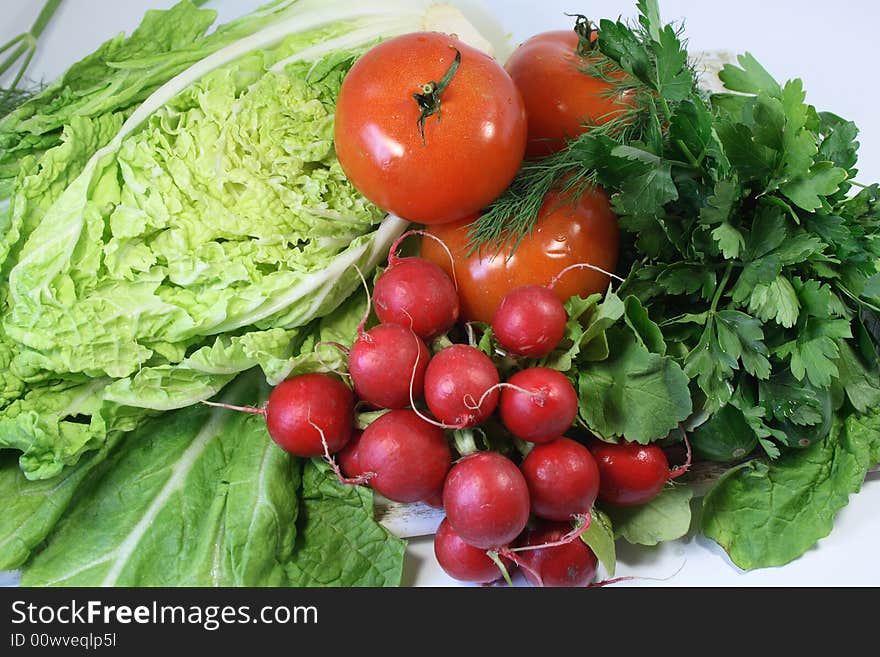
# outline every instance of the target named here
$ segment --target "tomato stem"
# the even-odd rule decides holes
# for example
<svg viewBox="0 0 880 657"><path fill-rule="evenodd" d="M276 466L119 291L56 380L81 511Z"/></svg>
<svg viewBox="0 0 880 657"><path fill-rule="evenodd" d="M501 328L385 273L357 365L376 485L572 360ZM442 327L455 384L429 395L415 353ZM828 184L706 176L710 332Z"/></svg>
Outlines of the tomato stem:
<svg viewBox="0 0 880 657"><path fill-rule="evenodd" d="M412 94L421 111L417 123L424 146L426 144L424 128L426 120L436 113L439 121L441 110L441 96L455 75L460 65L461 59L461 53L458 49L453 47L456 53L455 57L449 68L439 82L433 81L420 85L420 93Z"/></svg>
<svg viewBox="0 0 880 657"><path fill-rule="evenodd" d="M578 37L578 42L576 54L581 57L586 57L596 51L598 46L597 39L597 29L594 23L584 15L580 14L566 14L564 15L576 18L574 30Z"/></svg>

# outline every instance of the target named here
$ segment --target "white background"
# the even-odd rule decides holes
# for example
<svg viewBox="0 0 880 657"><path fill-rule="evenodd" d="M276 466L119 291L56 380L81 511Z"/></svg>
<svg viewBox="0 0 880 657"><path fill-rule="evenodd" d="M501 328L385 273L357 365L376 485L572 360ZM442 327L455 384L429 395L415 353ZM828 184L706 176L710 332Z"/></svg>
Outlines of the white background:
<svg viewBox="0 0 880 657"><path fill-rule="evenodd" d="M803 78L810 103L856 122L861 129L860 182L880 181L880 118L876 112L880 99L876 77L880 49L876 28L880 21L880 4L871 0L839 0L833 3L815 0L741 0L721 2L713 0L660 0L664 19L684 20L691 51L714 49L751 52L778 79ZM833 533L800 559L784 567L743 573L732 565L718 546L698 536L652 548L619 545L618 575L667 578L663 581L643 580L621 585L717 586L784 585L880 585L880 567L876 559L880 536L880 477L871 474L861 493L837 516ZM29 72L33 78L49 81L109 37L136 26L146 9L171 7L173 0L65 0L43 37ZM571 21L564 13L583 13L594 19L634 16L636 0L483 0L516 43L541 30L569 28ZM409 585L455 585L435 564L430 540L411 540L404 580ZM43 0L0 0L0 43L29 28ZM225 21L263 4L256 0L214 0L207 5L218 10Z"/></svg>

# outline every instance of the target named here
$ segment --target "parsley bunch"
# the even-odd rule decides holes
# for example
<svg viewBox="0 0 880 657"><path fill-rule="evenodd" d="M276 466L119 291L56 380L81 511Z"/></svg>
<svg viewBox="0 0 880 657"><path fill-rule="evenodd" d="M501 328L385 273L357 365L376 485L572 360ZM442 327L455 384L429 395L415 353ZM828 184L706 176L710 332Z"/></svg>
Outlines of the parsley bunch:
<svg viewBox="0 0 880 657"><path fill-rule="evenodd" d="M706 457L729 461L761 446L771 458L779 455L781 448L806 446L828 435L834 411L846 405L861 413L879 402L878 349L880 342L880 186L856 183L857 129L853 123L809 105L800 79L780 84L749 54L739 57L739 66L726 65L719 76L729 92L711 95L702 90L678 28L661 24L656 0L640 0L637 24L603 20L598 27L598 48L611 65L626 73L606 77L627 86L639 110L572 140L563 151L542 160L527 162L513 186L470 228L474 247L520 239L533 227L542 196L555 187L581 188L599 184L608 192L627 238L622 255L624 282L616 294L637 298L662 333L666 351L686 373L694 405L705 422L695 436L695 446Z"/></svg>

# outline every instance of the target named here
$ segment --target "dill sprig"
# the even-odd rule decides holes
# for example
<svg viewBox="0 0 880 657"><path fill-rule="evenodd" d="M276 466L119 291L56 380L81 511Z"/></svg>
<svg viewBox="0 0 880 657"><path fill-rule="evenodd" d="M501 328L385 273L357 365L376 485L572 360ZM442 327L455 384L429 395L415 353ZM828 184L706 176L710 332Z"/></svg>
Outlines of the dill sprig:
<svg viewBox="0 0 880 657"><path fill-rule="evenodd" d="M0 87L0 117L4 116L16 108L40 90L32 87L24 88L20 86L27 70L36 52L38 40L61 4L61 0L47 0L33 24L29 30L11 39L0 47L0 54L11 51L0 64L0 78L4 75L19 62L21 62L9 86L5 88Z"/></svg>
<svg viewBox="0 0 880 657"><path fill-rule="evenodd" d="M657 155L662 154L673 112L672 102L692 97L696 92L696 74L687 57L686 42L680 39L682 28L672 26L662 29L651 14L652 3L641 2L642 15L635 24L601 21L597 39L592 40L593 23L577 14L575 31L589 35L580 40L591 42L595 47L578 49L581 73L607 83L602 96L624 100L622 109L584 121L585 132L569 141L563 149L542 159L526 161L510 186L470 227L468 244L471 253L487 249L497 252L510 245L514 249L533 230L546 195L556 189L575 198L602 182L602 177L595 167L602 153L609 153L617 146L635 146ZM704 153L695 155L681 142L683 166L697 168Z"/></svg>

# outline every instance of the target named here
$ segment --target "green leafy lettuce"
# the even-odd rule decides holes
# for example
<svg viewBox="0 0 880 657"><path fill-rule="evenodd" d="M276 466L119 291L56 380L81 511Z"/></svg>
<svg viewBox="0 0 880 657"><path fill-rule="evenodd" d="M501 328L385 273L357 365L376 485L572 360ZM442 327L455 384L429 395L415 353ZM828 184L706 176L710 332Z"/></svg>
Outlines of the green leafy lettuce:
<svg viewBox="0 0 880 657"><path fill-rule="evenodd" d="M397 586L401 580L405 543L394 537L373 521L373 497L369 489L362 486L339 486L326 464L311 460L305 467L303 475L303 495L299 512L297 545L285 569L289 583L296 586Z"/></svg>
<svg viewBox="0 0 880 657"><path fill-rule="evenodd" d="M5 364L0 393L0 446L22 451L20 464L28 478L52 478L90 449L98 448L111 430L129 430L153 412L180 408L213 396L240 372L259 366L272 384L299 370L323 369L328 359L306 353L314 348L315 322L337 310L359 285L357 270L370 271L406 223L384 215L361 196L346 179L333 151L334 102L343 78L360 50L384 33L366 29L352 40L347 33L367 24L374 6L357 18L333 18L317 4L280 2L202 37L214 16L184 2L168 12L150 13L132 37L112 40L0 124L0 149L18 162L13 195L0 217L6 228L0 239L2 326L0 333L0 363ZM28 151L26 134L47 136Z"/></svg>
<svg viewBox="0 0 880 657"><path fill-rule="evenodd" d="M263 417L197 405L150 420L111 449L105 460L95 451L48 490L50 481L27 482L12 468L3 469L0 485L15 487L16 507L4 513L3 522L21 521L21 526L9 532L0 547L0 561L6 568L23 564L22 585L94 586L99 585L161 586L397 585L401 577L404 543L390 535L373 520L372 493L364 487L341 487L325 464L299 461L281 450L268 438ZM222 400L234 404L260 404L269 388L254 372L240 377L223 393ZM66 510L51 533L49 516ZM46 545L27 561L28 553L44 539ZM40 504L29 504L25 492ZM75 488L73 500L65 493Z"/></svg>
<svg viewBox="0 0 880 657"><path fill-rule="evenodd" d="M706 496L703 502L702 521L703 533L723 546L735 564L746 569L783 565L802 555L817 541L830 533L835 515L847 504L850 495L858 492L869 469L880 461L880 414L873 412L868 415L851 414L836 417L828 436L803 450L789 453L769 464L755 460L730 470Z"/></svg>

